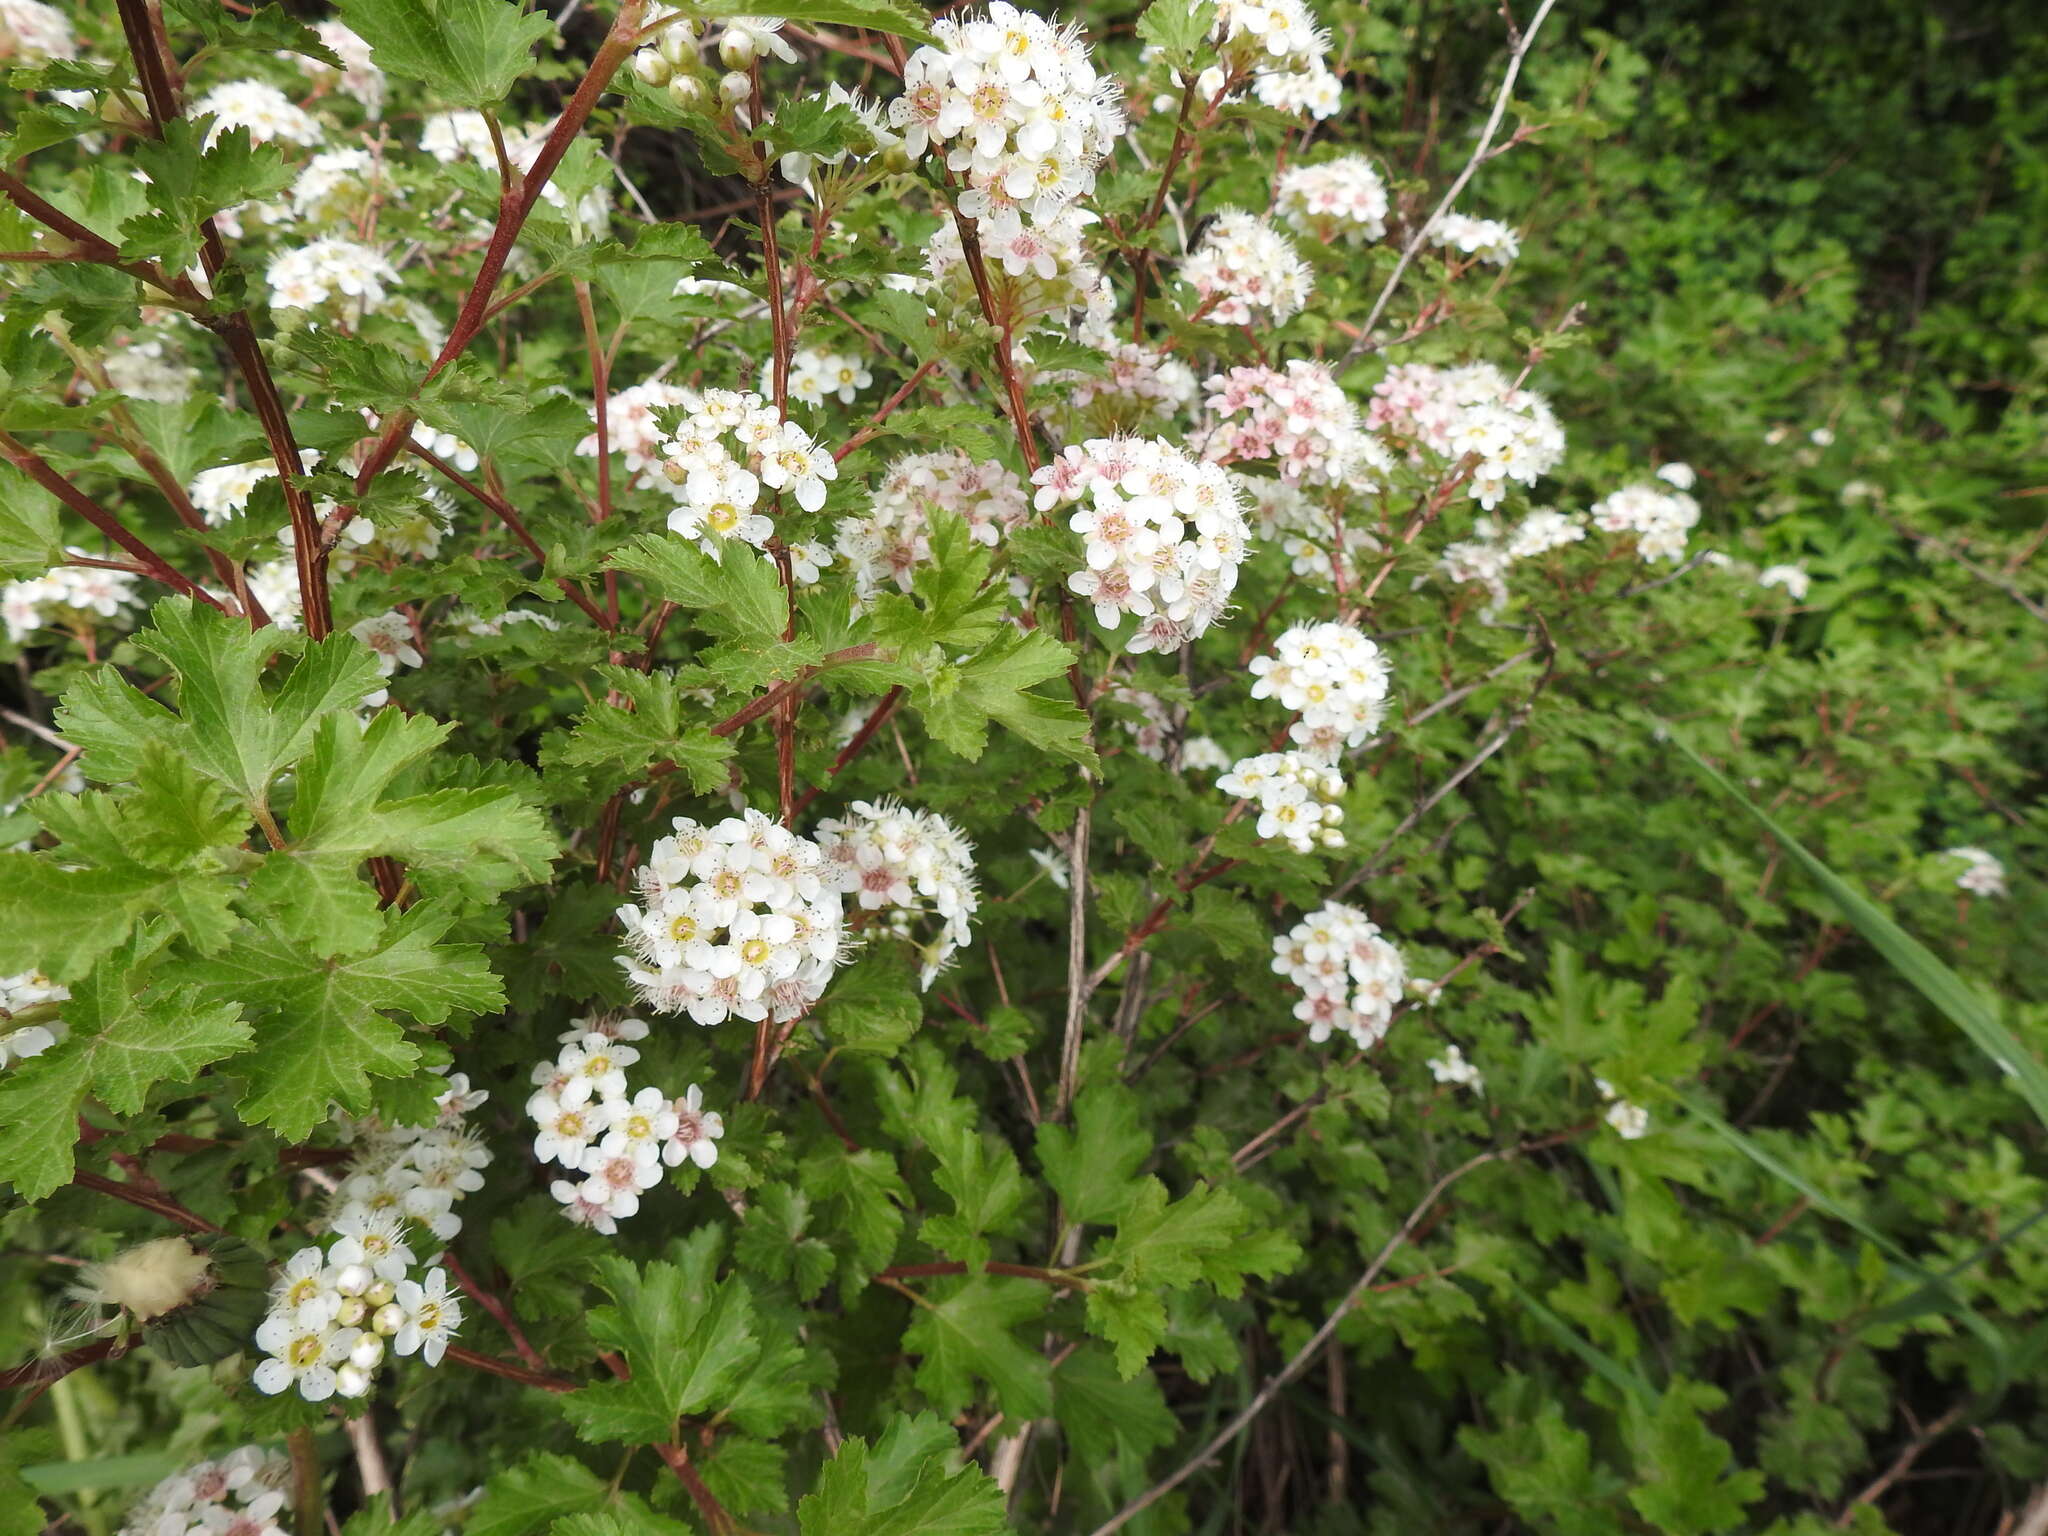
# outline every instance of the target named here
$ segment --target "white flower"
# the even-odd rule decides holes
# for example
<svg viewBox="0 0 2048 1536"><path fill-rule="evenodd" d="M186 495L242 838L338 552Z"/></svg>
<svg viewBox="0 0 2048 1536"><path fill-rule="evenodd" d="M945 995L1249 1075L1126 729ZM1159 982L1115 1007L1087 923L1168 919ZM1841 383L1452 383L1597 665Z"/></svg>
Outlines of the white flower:
<svg viewBox="0 0 2048 1536"><path fill-rule="evenodd" d="M1644 559L1676 561L1683 555L1689 531L1699 522L1700 506L1689 493L1640 482L1610 494L1591 508L1592 525L1604 531L1636 534L1639 552Z"/></svg>
<svg viewBox="0 0 2048 1536"><path fill-rule="evenodd" d="M393 1282L403 1279L416 1258L406 1241L407 1225L403 1214L396 1210L373 1210L359 1205L345 1208L333 1221L333 1231L341 1236L328 1250L328 1261L340 1271L360 1264L378 1278Z"/></svg>
<svg viewBox="0 0 2048 1536"><path fill-rule="evenodd" d="M566 1104L561 1097L544 1091L533 1096L527 1104L528 1113L540 1128L534 1143L534 1156L542 1162L558 1161L565 1167L576 1168L584 1151L605 1129L607 1117L601 1101L593 1105L587 1097Z"/></svg>
<svg viewBox="0 0 2048 1536"><path fill-rule="evenodd" d="M387 677L394 675L400 666L418 667L423 665L423 657L414 644L412 624L404 615L395 610L356 622L349 632L375 653L380 674Z"/></svg>
<svg viewBox="0 0 2048 1536"><path fill-rule="evenodd" d="M1256 803L1259 813L1256 827L1259 837L1284 840L1297 851L1308 852L1318 847L1340 848L1345 840L1339 828L1343 813L1338 801L1344 792L1344 780L1334 769L1301 752L1267 753L1240 760L1216 782L1225 793Z"/></svg>
<svg viewBox="0 0 2048 1536"><path fill-rule="evenodd" d="M0 60L14 66L30 66L52 60L71 60L77 58L77 43L70 24L63 12L39 0L0 0Z"/></svg>
<svg viewBox="0 0 2048 1536"><path fill-rule="evenodd" d="M282 250L265 271L272 310L315 310L333 301L334 311L354 325L367 313L385 308L399 282L399 274L384 255L372 247L340 237L323 237L298 247Z"/></svg>
<svg viewBox="0 0 2048 1536"><path fill-rule="evenodd" d="M1203 457L1222 464L1273 462L1288 485L1325 486L1369 493L1385 489L1395 462L1386 448L1363 428L1357 410L1326 365L1295 360L1282 371L1264 367L1240 366L1206 380L1207 405L1218 421L1202 442Z"/></svg>
<svg viewBox="0 0 2048 1536"><path fill-rule="evenodd" d="M32 1024L0 1035L0 1069L13 1063L38 1056L56 1043L56 1036L49 1028Z"/></svg>
<svg viewBox="0 0 2048 1536"><path fill-rule="evenodd" d="M1377 644L1351 625L1334 621L1293 626L1277 639L1272 655L1253 658L1248 668L1256 679L1250 690L1252 698L1271 697L1300 715L1288 733L1315 762L1334 763L1344 748L1360 746L1378 731L1386 715L1392 672Z"/></svg>
<svg viewBox="0 0 2048 1536"><path fill-rule="evenodd" d="M701 1089L692 1083L683 1096L674 1100L670 1107L676 1121L661 1151L662 1160L669 1166L678 1166L686 1159L702 1170L716 1164L718 1153L717 1142L724 1134L723 1119L719 1113L703 1110Z"/></svg>
<svg viewBox="0 0 2048 1536"><path fill-rule="evenodd" d="M298 1249L281 1269L270 1291L271 1310L304 1326L318 1326L332 1320L338 1312L343 1298L333 1285L332 1275L323 1252L317 1245Z"/></svg>
<svg viewBox="0 0 2048 1536"><path fill-rule="evenodd" d="M959 209L969 218L1009 227L1012 218L1045 224L1093 188L1095 170L1126 126L1114 84L1098 77L1076 27L1061 27L1001 0L993 0L985 13L944 17L931 28L937 42L912 52L903 70L903 94L890 104L889 120L914 158L936 145L947 146L946 168L965 183Z"/></svg>
<svg viewBox="0 0 2048 1536"><path fill-rule="evenodd" d="M1655 477L1681 491L1689 491L1693 489L1698 478L1692 467L1681 462L1672 462L1659 467L1655 473Z"/></svg>
<svg viewBox="0 0 2048 1536"><path fill-rule="evenodd" d="M1519 237L1512 228L1497 221L1473 218L1452 211L1429 225L1428 236L1431 244L1442 249L1453 249L1490 265L1505 266L1519 254Z"/></svg>
<svg viewBox="0 0 2048 1536"><path fill-rule="evenodd" d="M345 1360L360 1334L357 1328L339 1326L330 1321L310 1325L280 1313L271 1313L256 1330L255 1343L268 1356L255 1367L251 1378L259 1390L273 1396L295 1387L307 1401L323 1401L336 1393L336 1366Z"/></svg>
<svg viewBox="0 0 2048 1536"><path fill-rule="evenodd" d="M560 1095L562 1103L576 1105L589 1103L592 1099L602 1102L621 1097L626 1093L625 1068L637 1062L640 1053L631 1046L598 1033L592 1033L564 1047L557 1057L557 1069L566 1076L566 1084Z"/></svg>
<svg viewBox="0 0 2048 1536"><path fill-rule="evenodd" d="M958 449L902 456L889 465L865 512L839 519L834 536L836 551L850 563L858 596L865 602L890 586L908 593L917 569L931 562L930 521L934 512L949 512L966 520L975 542L994 548L1003 535L1029 517L1030 503L1023 481L999 461L976 461Z"/></svg>
<svg viewBox="0 0 2048 1536"><path fill-rule="evenodd" d="M1795 603L1804 601L1810 588L1811 576L1801 564L1778 564L1765 569L1758 575L1758 586L1766 588L1782 588Z"/></svg>
<svg viewBox="0 0 2048 1536"><path fill-rule="evenodd" d="M1440 1084L1450 1084L1466 1087L1476 1094L1484 1094L1484 1081L1480 1070L1463 1056L1459 1046L1450 1043L1442 1056L1430 1059L1427 1064L1434 1080Z"/></svg>
<svg viewBox="0 0 2048 1536"><path fill-rule="evenodd" d="M1650 1130L1650 1117L1647 1110L1620 1097L1613 1085L1603 1078L1596 1076L1594 1080L1597 1091L1610 1104L1603 1116L1604 1121L1625 1140L1641 1139Z"/></svg>
<svg viewBox="0 0 2048 1536"><path fill-rule="evenodd" d="M396 1283L394 1303L399 1309L403 1320L391 1340L391 1348L402 1357L418 1352L428 1366L438 1366L450 1341L462 1323L462 1309L456 1297L448 1293L448 1273L439 1267L428 1270L424 1284L407 1279Z"/></svg>
<svg viewBox="0 0 2048 1536"><path fill-rule="evenodd" d="M2007 894L2006 871L2002 861L1983 849L1965 846L1947 849L1945 856L1963 861L1965 867L1956 879L1957 888L1984 897L2002 898Z"/></svg>
<svg viewBox="0 0 2048 1536"><path fill-rule="evenodd" d="M659 1088L647 1087L630 1097L621 1096L607 1102L608 1129L599 1146L606 1156L630 1155L644 1162L651 1162L660 1157L663 1145L676 1130L676 1117L668 1100Z"/></svg>

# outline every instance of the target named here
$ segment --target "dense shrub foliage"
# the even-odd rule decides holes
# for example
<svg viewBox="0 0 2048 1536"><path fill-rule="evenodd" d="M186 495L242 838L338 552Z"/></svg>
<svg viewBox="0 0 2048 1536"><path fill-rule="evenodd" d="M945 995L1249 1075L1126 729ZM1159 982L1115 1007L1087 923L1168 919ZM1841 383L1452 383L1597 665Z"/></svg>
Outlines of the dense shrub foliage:
<svg viewBox="0 0 2048 1536"><path fill-rule="evenodd" d="M0 719L1 1534L655 1536L677 1533L2003 1530L2048 1518L2048 1225L2043 739L2043 37L2023 6L1583 7L1156 0L1055 12L825 0L769 7L346 0L334 6L0 0L0 572L11 674Z"/></svg>

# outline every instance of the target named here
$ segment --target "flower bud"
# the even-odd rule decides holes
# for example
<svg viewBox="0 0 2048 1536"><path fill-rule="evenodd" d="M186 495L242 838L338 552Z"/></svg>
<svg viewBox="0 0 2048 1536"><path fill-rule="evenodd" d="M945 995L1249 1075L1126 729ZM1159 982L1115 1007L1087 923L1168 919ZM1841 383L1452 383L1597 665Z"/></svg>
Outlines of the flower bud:
<svg viewBox="0 0 2048 1536"><path fill-rule="evenodd" d="M342 1327L355 1327L363 1320L369 1310L359 1296L348 1296L341 1302L336 1314L336 1322Z"/></svg>
<svg viewBox="0 0 2048 1536"><path fill-rule="evenodd" d="M750 100L752 93L752 83L748 76L737 71L732 71L721 77L718 88L720 98L730 104L737 104Z"/></svg>
<svg viewBox="0 0 2048 1536"><path fill-rule="evenodd" d="M698 76L690 74L677 74L668 81L667 92L672 103L682 110L698 110L704 105L707 93L703 80Z"/></svg>
<svg viewBox="0 0 2048 1536"><path fill-rule="evenodd" d="M349 1363L367 1372L374 1370L385 1356L385 1344L383 1338L374 1333L364 1333L355 1341L349 1352Z"/></svg>
<svg viewBox="0 0 2048 1536"><path fill-rule="evenodd" d="M387 1336L395 1334L404 1324L405 1316L403 1310L394 1303L388 1303L378 1308L371 1319L371 1325L377 1334Z"/></svg>
<svg viewBox="0 0 2048 1536"><path fill-rule="evenodd" d="M344 1363L335 1371L335 1391L340 1397L357 1398L367 1394L371 1381L370 1372L350 1363Z"/></svg>
<svg viewBox="0 0 2048 1536"><path fill-rule="evenodd" d="M900 174L909 171L915 162L899 138L883 147L880 162L884 169L893 174Z"/></svg>
<svg viewBox="0 0 2048 1536"><path fill-rule="evenodd" d="M690 68L696 64L699 36L696 25L687 19L679 19L668 26L659 36L655 45L661 55L669 64L678 69Z"/></svg>
<svg viewBox="0 0 2048 1536"><path fill-rule="evenodd" d="M360 1297L374 1282L376 1277L368 1267L359 1263L340 1266L332 1277L333 1288L348 1298Z"/></svg>
<svg viewBox="0 0 2048 1536"><path fill-rule="evenodd" d="M363 1299L370 1308L380 1308L394 1301L395 1297L395 1286L387 1280L379 1279L364 1292Z"/></svg>
<svg viewBox="0 0 2048 1536"><path fill-rule="evenodd" d="M635 52L632 62L634 73L642 81L652 87L661 87L669 81L672 72L670 64L658 51L643 48Z"/></svg>
<svg viewBox="0 0 2048 1536"><path fill-rule="evenodd" d="M742 71L754 62L758 55L758 48L752 36L747 32L729 27L722 33L718 45L719 58L728 70Z"/></svg>

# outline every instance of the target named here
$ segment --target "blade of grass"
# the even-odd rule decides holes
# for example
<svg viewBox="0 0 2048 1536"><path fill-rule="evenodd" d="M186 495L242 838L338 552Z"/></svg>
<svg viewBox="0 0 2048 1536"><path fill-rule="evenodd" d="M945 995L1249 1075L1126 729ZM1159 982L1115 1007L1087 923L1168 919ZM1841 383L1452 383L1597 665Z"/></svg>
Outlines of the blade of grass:
<svg viewBox="0 0 2048 1536"><path fill-rule="evenodd" d="M1576 1355L1598 1374L1647 1408L1654 1408L1660 1394L1645 1377L1595 1345L1571 1324L1509 1277L1503 1277L1503 1283L1519 1305L1562 1345ZM1451 1279L1483 1303L1486 1299L1485 1289L1477 1281L1454 1275Z"/></svg>
<svg viewBox="0 0 2048 1536"><path fill-rule="evenodd" d="M1955 972L1899 926L1875 903L1833 872L1692 749L1672 735L1669 742L1688 759L1702 777L1745 808L1841 909L1849 921L1897 972L1964 1033L2012 1082L2044 1125L2048 1127L2048 1071Z"/></svg>

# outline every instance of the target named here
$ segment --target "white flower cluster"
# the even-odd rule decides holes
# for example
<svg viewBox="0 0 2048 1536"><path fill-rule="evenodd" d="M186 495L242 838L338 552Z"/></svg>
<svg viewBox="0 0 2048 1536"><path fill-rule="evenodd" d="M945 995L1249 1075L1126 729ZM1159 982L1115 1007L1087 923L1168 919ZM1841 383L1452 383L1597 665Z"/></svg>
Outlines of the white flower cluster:
<svg viewBox="0 0 2048 1536"><path fill-rule="evenodd" d="M220 1458L199 1462L161 1480L128 1510L116 1536L285 1536L279 1519L291 1481L291 1464L286 1457L249 1444Z"/></svg>
<svg viewBox="0 0 2048 1536"><path fill-rule="evenodd" d="M664 435L657 419L658 411L690 406L697 398L695 391L656 378L609 394L606 403L606 437L608 452L618 454L643 490L652 484L649 473L657 466ZM577 443L576 453L593 458L597 452L597 437L594 431Z"/></svg>
<svg viewBox="0 0 2048 1536"><path fill-rule="evenodd" d="M1341 798L1345 790L1344 778L1335 768L1301 751L1262 754L1239 760L1216 781L1219 789L1237 798L1254 802L1258 810L1256 829L1261 838L1280 838L1299 853L1343 846Z"/></svg>
<svg viewBox="0 0 2048 1536"><path fill-rule="evenodd" d="M1211 771L1229 768L1232 759L1222 745L1208 735L1189 737L1181 746L1180 767L1187 772Z"/></svg>
<svg viewBox="0 0 2048 1536"><path fill-rule="evenodd" d="M1361 911L1341 903L1328 903L1274 942L1273 970L1298 985L1305 995L1293 1010L1295 1017L1308 1024L1310 1041L1321 1044L1334 1033L1347 1034L1363 1050L1384 1037L1406 984L1406 967L1401 953Z"/></svg>
<svg viewBox="0 0 2048 1536"><path fill-rule="evenodd" d="M272 310L319 310L333 302L330 312L354 326L364 315L385 308L400 278L386 257L373 247L339 237L321 237L301 246L285 248L272 260L266 272Z"/></svg>
<svg viewBox="0 0 2048 1536"><path fill-rule="evenodd" d="M496 178L501 172L497 153L487 121L479 111L455 111L429 116L422 126L420 149L445 164L468 158ZM576 239L596 238L608 222L611 204L609 191L601 184L588 188L573 208L561 186L551 179L542 189L542 200L565 216ZM540 123L525 127L501 125L507 160L514 171L524 173L535 163L550 134L553 123Z"/></svg>
<svg viewBox="0 0 2048 1536"><path fill-rule="evenodd" d="M344 1135L353 1148L348 1174L335 1191L330 1220L336 1231L368 1215L396 1212L444 1244L458 1235L464 1225L453 1207L469 1194L483 1187L483 1171L493 1159L481 1138L465 1124L467 1115L487 1101L488 1091L470 1089L465 1074L453 1074L436 1101L441 1111L434 1123L422 1126L387 1126L375 1121L343 1119Z"/></svg>
<svg viewBox="0 0 2048 1536"><path fill-rule="evenodd" d="M1014 221L984 225L979 241L989 274L1001 273L1006 306L1019 322L1072 310L1090 310L1103 284L1102 273L1089 261L1084 232L1096 216L1076 207L1069 207L1032 225ZM957 227L949 221L938 228L925 245L922 258L932 285L963 306L978 310L978 298Z"/></svg>
<svg viewBox="0 0 2048 1536"><path fill-rule="evenodd" d="M1162 439L1114 437L1071 445L1033 474L1035 507L1042 512L1079 503L1068 524L1085 539L1086 566L1069 577L1068 587L1093 605L1098 623L1114 630L1128 614L1141 621L1125 649L1132 653L1176 651L1206 631L1227 609L1250 538L1239 496L1227 473Z"/></svg>
<svg viewBox="0 0 2048 1536"><path fill-rule="evenodd" d="M1364 156L1351 156L1314 164L1291 166L1282 172L1275 183L1275 208L1287 226L1327 244L1345 240L1355 244L1384 237L1389 203L1385 182L1372 162Z"/></svg>
<svg viewBox="0 0 2048 1536"><path fill-rule="evenodd" d="M38 970L0 977L0 1069L41 1054L57 1042L61 1022L55 1019L8 1029L15 1016L34 1008L67 1000L71 997L67 988L52 981Z"/></svg>
<svg viewBox="0 0 2048 1536"><path fill-rule="evenodd" d="M979 906L972 844L943 816L885 800L879 804L853 801L845 818L820 821L816 834L839 892L856 898L863 911L889 909L887 923L890 933L916 944L921 956L920 985L925 989L971 939L971 922ZM926 941L916 939L912 920L928 914L939 918L939 932Z"/></svg>
<svg viewBox="0 0 2048 1536"><path fill-rule="evenodd" d="M1219 0L1211 35L1225 63L1205 72L1197 87L1212 98L1224 86L1226 74L1250 78L1254 94L1266 105L1284 111L1309 111L1320 120L1334 114L1341 101L1341 85L1326 63L1330 38L1302 0Z"/></svg>
<svg viewBox="0 0 2048 1536"><path fill-rule="evenodd" d="M324 133L318 121L295 104L278 87L257 79L244 79L216 85L191 105L190 115L196 118L213 117L203 145L210 149L223 132L236 127L246 128L254 144L278 140L312 148L322 143Z"/></svg>
<svg viewBox="0 0 2048 1536"><path fill-rule="evenodd" d="M1519 236L1513 228L1495 220L1474 218L1451 211L1433 222L1427 231L1430 244L1439 249L1455 250L1465 256L1490 265L1504 266L1513 261L1520 251Z"/></svg>
<svg viewBox="0 0 2048 1536"><path fill-rule="evenodd" d="M1484 1095L1484 1078L1479 1068L1464 1057L1459 1046L1454 1043L1447 1045L1444 1055L1429 1060L1427 1065L1435 1082L1469 1088L1475 1094Z"/></svg>
<svg viewBox="0 0 2048 1536"><path fill-rule="evenodd" d="M1143 344L1105 338L1106 369L1099 375L1075 371L1052 374L1069 403L1080 410L1094 407L1106 425L1130 426L1150 416L1171 416L1192 403L1199 391L1193 370L1180 360Z"/></svg>
<svg viewBox="0 0 2048 1536"><path fill-rule="evenodd" d="M1472 538L1447 544L1437 563L1437 570L1453 583L1472 583L1484 586L1489 594L1489 613L1499 610L1508 600L1506 577L1512 564L1586 538L1586 525L1583 515L1568 515L1547 507L1533 510L1504 537L1490 518L1475 518Z"/></svg>
<svg viewBox="0 0 2048 1536"><path fill-rule="evenodd" d="M1699 522L1700 505L1689 493L1647 483L1636 483L1610 494L1590 508L1593 525L1606 532L1636 534L1640 556L1646 560L1676 561L1683 555L1690 530Z"/></svg>
<svg viewBox="0 0 2048 1536"><path fill-rule="evenodd" d="M821 848L752 809L708 827L682 816L673 820L674 834L657 840L636 877L642 903L618 908L629 951L619 961L644 1001L660 1013L686 1012L700 1025L715 1025L731 1017L782 1022L799 1019L819 998L840 960L844 939L841 897Z"/></svg>
<svg viewBox="0 0 2048 1536"><path fill-rule="evenodd" d="M663 1166L676 1167L686 1160L703 1169L715 1164L724 1127L721 1115L704 1110L701 1090L693 1083L682 1097L671 1100L657 1087L630 1088L625 1072L640 1056L628 1041L646 1038L647 1024L635 1018L579 1022L563 1035L558 1057L533 1068L534 1091L526 1110L538 1129L533 1150L541 1163L556 1162L573 1177L555 1178L549 1189L570 1220L608 1235L639 1210L641 1193L661 1182Z"/></svg>
<svg viewBox="0 0 2048 1536"><path fill-rule="evenodd" d="M1289 727L1289 736L1315 760L1334 765L1344 749L1361 745L1378 730L1386 714L1391 678L1389 663L1377 644L1352 625L1334 621L1294 625L1276 640L1273 655L1253 658L1248 669L1257 677L1250 691L1253 698L1272 697L1301 716Z"/></svg>
<svg viewBox="0 0 2048 1536"><path fill-rule="evenodd" d="M93 618L112 619L139 603L135 588L136 578L126 572L89 566L64 565L51 568L40 577L11 583L0 589L0 610L10 642L20 645L35 630L60 624L89 624ZM82 558L95 558L90 551L74 548L69 553Z"/></svg>
<svg viewBox="0 0 2048 1536"><path fill-rule="evenodd" d="M400 196L389 180L381 160L359 146L322 151L300 168L288 193L291 215L296 219L314 225L354 225L373 196Z"/></svg>
<svg viewBox="0 0 2048 1536"><path fill-rule="evenodd" d="M1292 572L1323 587L1334 587L1336 562L1341 559L1346 570L1356 570L1358 557L1381 550L1380 539L1368 528L1338 521L1338 509L1308 495L1302 488L1286 481L1260 476L1233 474L1233 479L1253 507L1260 536L1278 541L1289 558Z"/></svg>
<svg viewBox="0 0 2048 1536"><path fill-rule="evenodd" d="M0 64L19 67L56 59L69 60L77 58L77 44L69 22L60 10L39 0L0 0Z"/></svg>
<svg viewBox="0 0 2048 1536"><path fill-rule="evenodd" d="M1976 847L1960 846L1945 850L1945 856L1962 861L1965 866L1956 879L1956 886L1967 892L1986 897L2001 898L2007 895L2006 870L2002 862L1987 851ZM0 990L4 990L6 984L0 981Z"/></svg>
<svg viewBox="0 0 2048 1536"><path fill-rule="evenodd" d="M187 486L187 495L209 526L220 526L244 511L256 487L264 481L277 477L277 465L275 459L266 458L199 471ZM321 458L317 449L300 449L303 472L310 473Z"/></svg>
<svg viewBox="0 0 2048 1536"><path fill-rule="evenodd" d="M336 84L342 92L360 103L371 122L380 118L386 85L384 73L372 62L370 44L342 22L326 19L315 24L314 29L320 39L341 61L342 69L339 73L325 63L296 54L291 56L311 82L321 86Z"/></svg>
<svg viewBox="0 0 2048 1536"><path fill-rule="evenodd" d="M1294 359L1282 371L1262 366L1236 366L1205 381L1208 407L1219 419L1202 444L1205 458L1235 464L1271 461L1289 484L1338 487L1365 492L1383 489L1394 464L1390 452L1362 427L1358 411L1325 364Z"/></svg>
<svg viewBox="0 0 2048 1536"><path fill-rule="evenodd" d="M827 482L837 479L836 461L799 424L781 420L774 406L754 392L718 388L686 392L680 422L660 444L660 476L677 504L666 520L671 532L713 546L715 540L736 539L761 549L773 534L773 521L757 510L768 493L787 491L806 512L823 507Z"/></svg>
<svg viewBox="0 0 2048 1536"><path fill-rule="evenodd" d="M1118 705L1125 706L1130 713L1114 715L1116 723L1130 737L1134 751L1151 761L1165 763L1171 746L1173 734L1172 712L1164 700L1154 693L1119 683L1111 689L1110 698ZM1230 760L1226 757L1217 767L1227 767Z"/></svg>
<svg viewBox="0 0 2048 1536"><path fill-rule="evenodd" d="M1803 602L1807 596L1811 585L1811 574L1801 564L1778 564L1766 568L1758 575L1758 585L1766 589L1775 588L1782 589L1793 602Z"/></svg>
<svg viewBox="0 0 2048 1536"><path fill-rule="evenodd" d="M129 398L179 404L190 397L199 382L200 372L171 353L164 339L135 340L131 338L105 352L101 360L111 388Z"/></svg>
<svg viewBox="0 0 2048 1536"><path fill-rule="evenodd" d="M1011 231L1019 222L1047 223L1093 188L1096 168L1126 127L1116 85L1097 76L1078 26L1058 26L1001 0L992 0L985 15L938 19L931 27L937 43L918 48L905 63L902 94L890 106L890 123L903 133L906 152L920 158L932 144L948 145L946 167L967 182L959 202L960 212L995 231Z"/></svg>
<svg viewBox="0 0 2048 1536"><path fill-rule="evenodd" d="M460 1229L452 1203L482 1185L480 1171L491 1159L481 1140L463 1126L464 1117L488 1098L457 1073L439 1097L440 1117L428 1127L351 1126L361 1148L358 1166L337 1190L327 1246L309 1245L292 1254L273 1284L268 1313L254 1335L265 1357L251 1373L256 1388L272 1396L295 1388L307 1401L364 1397L389 1351L437 1366L463 1318L460 1303L448 1290L448 1273L413 1252L410 1220L417 1219L438 1241Z"/></svg>
<svg viewBox="0 0 2048 1536"><path fill-rule="evenodd" d="M1029 516L1030 503L1023 481L1014 471L995 460L977 461L958 448L900 457L891 462L866 511L837 521L833 542L854 573L857 596L865 602L890 585L908 593L915 570L931 562L929 538L932 514L943 511L963 518L976 542L993 549L1003 536Z"/></svg>
<svg viewBox="0 0 2048 1536"><path fill-rule="evenodd" d="M1649 1132L1651 1123L1649 1114L1646 1109L1620 1097L1612 1085L1603 1078L1595 1077L1595 1085L1601 1096L1609 1104L1603 1115L1603 1120L1625 1140L1639 1140Z"/></svg>
<svg viewBox="0 0 2048 1536"><path fill-rule="evenodd" d="M1179 277L1196 291L1202 317L1221 325L1251 325L1256 318L1278 325L1303 309L1313 286L1312 272L1288 239L1263 218L1240 210L1226 210L1218 214L1194 252L1183 263Z"/></svg>
<svg viewBox="0 0 2048 1536"><path fill-rule="evenodd" d="M1404 441L1415 456L1426 450L1459 461L1472 454L1476 459L1468 494L1489 511L1505 496L1509 481L1529 486L1562 461L1566 438L1547 401L1534 391L1516 387L1497 367L1482 363L1453 368L1416 364L1394 366L1375 388L1366 425Z"/></svg>
<svg viewBox="0 0 2048 1536"><path fill-rule="evenodd" d="M860 356L811 346L796 348L791 356L788 380L788 395L791 400L810 406L822 406L828 399L837 398L841 403L852 404L859 392L872 386L873 375ZM772 357L764 362L759 391L765 396L772 392L773 362Z"/></svg>

